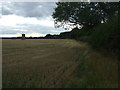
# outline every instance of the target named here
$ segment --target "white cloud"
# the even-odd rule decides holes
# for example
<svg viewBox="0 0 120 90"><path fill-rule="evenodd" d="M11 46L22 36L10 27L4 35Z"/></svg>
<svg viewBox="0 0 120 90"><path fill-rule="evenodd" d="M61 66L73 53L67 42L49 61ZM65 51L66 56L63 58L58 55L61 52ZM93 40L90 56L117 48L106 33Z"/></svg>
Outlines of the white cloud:
<svg viewBox="0 0 120 90"><path fill-rule="evenodd" d="M24 31L25 32L30 30L24 29L12 29L15 31Z"/></svg>
<svg viewBox="0 0 120 90"><path fill-rule="evenodd" d="M0 37L3 36L1 37L9 36L7 37L14 36L19 36L20 34L20 37L22 33L24 33L28 36L45 36L47 34L58 34L62 31L66 31L64 30L59 28L59 29L54 28L54 22L50 16L42 19L38 19L34 17L26 17L14 15L3 15L1 19L0 17L0 35L1 33Z"/></svg>
<svg viewBox="0 0 120 90"><path fill-rule="evenodd" d="M32 3L34 2L12 2L8 3L4 2L2 4L2 17L0 19L0 38L1 36L4 37L12 37L21 36L22 33L25 33L27 37L32 36L45 36L47 34L59 34L60 32L67 31L62 29L64 28L54 28L54 21L52 17L51 16L56 5L55 6L55 1L54 3L52 2L41 2L41 3L36 2Z"/></svg>
<svg viewBox="0 0 120 90"><path fill-rule="evenodd" d="M28 24L37 25L45 26L50 27L54 27L54 23L51 19L51 18L48 17L41 19L40 20L34 17L30 17L32 18L28 17L26 18L21 16L13 15L3 15L1 19L0 20L1 24L0 22L0 25L5 26L11 26L24 25Z"/></svg>
<svg viewBox="0 0 120 90"><path fill-rule="evenodd" d="M19 33L15 33L17 34L0 34L0 37L17 37L22 35Z"/></svg>
<svg viewBox="0 0 120 90"><path fill-rule="evenodd" d="M29 36L36 37L45 36L47 34L35 33L28 33L27 32L26 37L31 37Z"/></svg>

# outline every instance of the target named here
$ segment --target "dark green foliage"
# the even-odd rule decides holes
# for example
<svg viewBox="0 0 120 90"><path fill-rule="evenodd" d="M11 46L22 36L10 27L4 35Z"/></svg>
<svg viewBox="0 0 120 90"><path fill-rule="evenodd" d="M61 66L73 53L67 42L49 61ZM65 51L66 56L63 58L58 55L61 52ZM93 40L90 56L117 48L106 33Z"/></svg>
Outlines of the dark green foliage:
<svg viewBox="0 0 120 90"><path fill-rule="evenodd" d="M88 36L90 36L92 32L92 30L87 30L83 28L81 29L76 28L72 29L72 31L66 32L64 32L60 33L60 38L66 38L79 40L83 38L88 38Z"/></svg>
<svg viewBox="0 0 120 90"><path fill-rule="evenodd" d="M68 25L73 26L71 25L78 27L80 25L82 25L84 27L91 28L99 24L100 23L102 22L100 21L106 22L106 21L109 17L109 16L114 14L117 13L118 7L118 3L116 2L117 3L109 2L90 2L92 3L86 2L71 2L73 3L69 2L58 2L54 12L53 11L53 15L52 15L55 20L55 25L58 27Z"/></svg>
<svg viewBox="0 0 120 90"><path fill-rule="evenodd" d="M92 30L91 29L87 30L85 29L87 28L77 29L79 28L74 28L71 32L72 39L74 39L82 41L88 41L90 34L91 36Z"/></svg>
<svg viewBox="0 0 120 90"><path fill-rule="evenodd" d="M51 37L51 34L48 34L45 36L46 38L49 37L47 38Z"/></svg>
<svg viewBox="0 0 120 90"><path fill-rule="evenodd" d="M43 38L46 39L59 39L61 37L58 35L54 35L48 34Z"/></svg>
<svg viewBox="0 0 120 90"><path fill-rule="evenodd" d="M119 48L120 44L120 28L118 31L118 16L114 16L110 18L107 23L101 24L99 26L95 27L90 39L89 42L93 47L101 49L100 48L102 49L109 50L115 50L115 51Z"/></svg>
<svg viewBox="0 0 120 90"><path fill-rule="evenodd" d="M71 30L73 31L69 32L65 32L60 34L61 37L64 38L69 38L78 40L86 42L90 42L88 43L95 48L99 49L103 49L109 51L119 53L120 51L120 27L118 18L119 16L119 3L117 2L92 2L90 3L86 2L80 3L82 2L76 2L72 3L68 2L58 2L54 12L53 15L52 15L55 20L55 24L59 27L60 26L64 26L69 24L71 25L69 26L74 25L77 27ZM81 24L82 28L80 29L78 29ZM101 23L102 22L104 23Z"/></svg>
<svg viewBox="0 0 120 90"><path fill-rule="evenodd" d="M69 38L71 38L71 32L62 32L64 33L60 33L60 38L64 39Z"/></svg>

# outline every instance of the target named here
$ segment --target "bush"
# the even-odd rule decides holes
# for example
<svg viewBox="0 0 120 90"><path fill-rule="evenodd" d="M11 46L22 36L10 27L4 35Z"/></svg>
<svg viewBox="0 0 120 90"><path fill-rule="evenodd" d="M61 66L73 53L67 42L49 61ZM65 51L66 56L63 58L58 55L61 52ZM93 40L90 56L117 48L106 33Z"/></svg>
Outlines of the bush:
<svg viewBox="0 0 120 90"><path fill-rule="evenodd" d="M91 34L92 30L88 29L87 30L84 28L81 29L75 28L71 31L71 38L74 39L82 41L88 41L88 39Z"/></svg>
<svg viewBox="0 0 120 90"><path fill-rule="evenodd" d="M110 17L110 18L107 22L107 23L100 24L100 25L94 28L90 38L89 43L95 48L110 50L117 51L118 47L119 49L120 43L120 30L118 30L118 16L117 15L115 16Z"/></svg>

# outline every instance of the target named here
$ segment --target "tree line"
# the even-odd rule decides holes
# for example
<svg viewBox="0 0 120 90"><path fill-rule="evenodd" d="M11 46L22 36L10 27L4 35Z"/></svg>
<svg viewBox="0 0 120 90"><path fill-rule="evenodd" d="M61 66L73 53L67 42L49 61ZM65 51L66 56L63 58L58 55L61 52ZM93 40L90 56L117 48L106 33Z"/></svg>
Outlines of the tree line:
<svg viewBox="0 0 120 90"><path fill-rule="evenodd" d="M72 28L72 31L70 32L66 32L59 35L61 35L65 38L70 38L86 42L90 44L93 48L97 49L101 49L115 53L120 54L120 17L119 11L120 13L120 7L119 2L57 2L56 4L57 6L54 11L52 15L53 19L54 17L55 27L57 28L62 27L66 29L71 28Z"/></svg>

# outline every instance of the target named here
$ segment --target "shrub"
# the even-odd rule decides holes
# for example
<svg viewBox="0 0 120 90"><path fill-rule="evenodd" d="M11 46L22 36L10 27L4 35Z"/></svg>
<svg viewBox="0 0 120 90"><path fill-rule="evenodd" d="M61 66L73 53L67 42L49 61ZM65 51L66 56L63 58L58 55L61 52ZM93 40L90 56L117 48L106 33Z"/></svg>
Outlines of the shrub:
<svg viewBox="0 0 120 90"><path fill-rule="evenodd" d="M93 29L93 31L90 38L89 43L94 47L98 49L98 48L101 49L111 50L115 51L119 48L120 44L120 30L118 30L118 16L117 15L115 16L110 17L110 20L109 18L108 22L101 24Z"/></svg>

